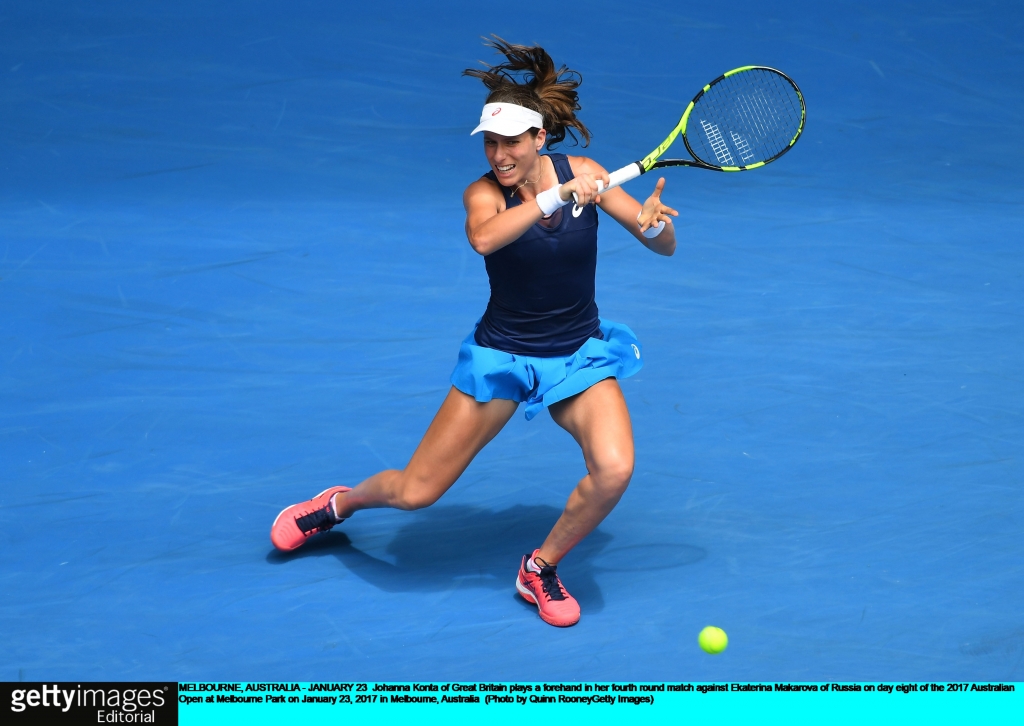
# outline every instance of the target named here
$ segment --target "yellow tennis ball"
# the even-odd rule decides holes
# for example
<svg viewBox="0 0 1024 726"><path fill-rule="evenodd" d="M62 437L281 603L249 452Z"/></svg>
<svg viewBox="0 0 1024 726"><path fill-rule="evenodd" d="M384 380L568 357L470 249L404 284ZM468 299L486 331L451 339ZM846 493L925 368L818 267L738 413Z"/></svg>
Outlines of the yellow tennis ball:
<svg viewBox="0 0 1024 726"><path fill-rule="evenodd" d="M728 644L728 638L726 634L722 629L712 626L706 626L700 633L698 637L698 642L701 648L706 652L710 654L718 654L725 650Z"/></svg>

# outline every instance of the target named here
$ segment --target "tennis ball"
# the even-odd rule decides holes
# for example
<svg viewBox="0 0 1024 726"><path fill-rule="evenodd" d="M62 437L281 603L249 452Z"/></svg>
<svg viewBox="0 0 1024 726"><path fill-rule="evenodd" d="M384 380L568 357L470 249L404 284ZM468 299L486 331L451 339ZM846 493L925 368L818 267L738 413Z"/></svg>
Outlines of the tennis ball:
<svg viewBox="0 0 1024 726"><path fill-rule="evenodd" d="M698 642L701 648L706 652L710 654L718 654L725 650L728 644L728 638L726 634L722 629L711 626L706 626L700 633L698 637Z"/></svg>

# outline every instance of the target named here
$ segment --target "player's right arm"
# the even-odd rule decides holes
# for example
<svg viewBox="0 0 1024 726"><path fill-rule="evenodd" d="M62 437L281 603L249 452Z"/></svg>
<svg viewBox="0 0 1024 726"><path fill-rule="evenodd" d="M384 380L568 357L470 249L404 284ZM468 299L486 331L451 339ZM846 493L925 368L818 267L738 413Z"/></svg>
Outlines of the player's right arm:
<svg viewBox="0 0 1024 726"><path fill-rule="evenodd" d="M475 251L485 256L504 247L519 238L533 225L541 219L542 214L537 204L531 201L507 210L500 188L488 179L482 178L472 183L465 191L463 201L467 213L466 222L466 232L469 242Z"/></svg>
<svg viewBox="0 0 1024 726"><path fill-rule="evenodd" d="M467 211L466 228L467 237L474 250L485 256L515 241L542 218L543 214L535 199L527 197L522 204L509 209L497 184L484 177L470 184L464 194L464 205ZM595 175L585 174L560 185L559 196L565 204L575 192L582 200L583 204L600 201ZM602 178L607 185L607 174Z"/></svg>

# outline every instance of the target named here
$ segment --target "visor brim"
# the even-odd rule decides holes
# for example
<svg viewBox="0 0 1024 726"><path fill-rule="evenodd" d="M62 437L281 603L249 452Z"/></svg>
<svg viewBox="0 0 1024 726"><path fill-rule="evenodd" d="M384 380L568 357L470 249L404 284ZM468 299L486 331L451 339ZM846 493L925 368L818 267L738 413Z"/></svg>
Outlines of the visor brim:
<svg viewBox="0 0 1024 726"><path fill-rule="evenodd" d="M503 119L487 119L474 128L470 135L474 135L483 131L488 131L502 136L511 137L517 136L525 132L534 127L525 122L515 120Z"/></svg>

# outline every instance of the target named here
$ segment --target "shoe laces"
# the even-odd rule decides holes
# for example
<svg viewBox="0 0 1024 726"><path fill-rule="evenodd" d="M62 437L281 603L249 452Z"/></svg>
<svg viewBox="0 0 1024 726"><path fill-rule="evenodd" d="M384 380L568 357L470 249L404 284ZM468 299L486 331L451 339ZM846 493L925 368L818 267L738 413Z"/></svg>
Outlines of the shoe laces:
<svg viewBox="0 0 1024 726"><path fill-rule="evenodd" d="M337 522L331 510L330 503L327 506L309 513L303 516L296 518L296 525L305 535L316 531L325 532L331 529Z"/></svg>
<svg viewBox="0 0 1024 726"><path fill-rule="evenodd" d="M541 587L550 600L565 600L565 593L562 587L556 572L556 566L550 565L542 567L539 573L536 573L541 581Z"/></svg>

